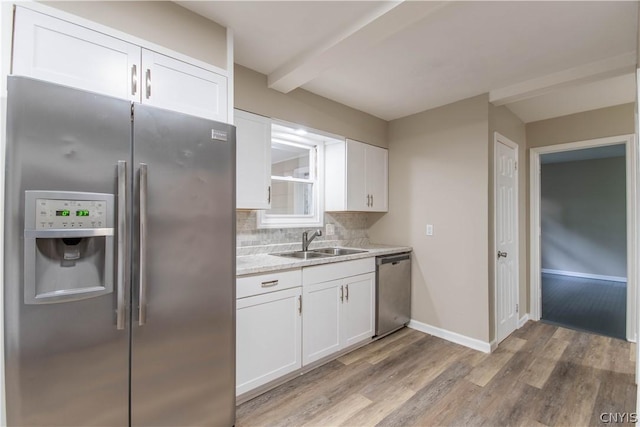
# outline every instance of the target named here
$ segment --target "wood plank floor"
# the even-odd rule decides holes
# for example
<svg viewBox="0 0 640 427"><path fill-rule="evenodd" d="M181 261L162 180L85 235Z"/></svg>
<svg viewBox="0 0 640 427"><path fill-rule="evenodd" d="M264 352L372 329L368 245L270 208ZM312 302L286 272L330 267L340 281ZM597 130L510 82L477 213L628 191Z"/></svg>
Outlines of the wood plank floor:
<svg viewBox="0 0 640 427"><path fill-rule="evenodd" d="M260 426L432 426L440 425L463 426L485 425L490 426L581 426L602 424L600 413L635 413L636 387L634 383L635 363L634 345L621 340L562 328L539 322L529 322L504 341L494 353L487 355L408 328L346 355L282 385L237 407L237 427Z"/></svg>

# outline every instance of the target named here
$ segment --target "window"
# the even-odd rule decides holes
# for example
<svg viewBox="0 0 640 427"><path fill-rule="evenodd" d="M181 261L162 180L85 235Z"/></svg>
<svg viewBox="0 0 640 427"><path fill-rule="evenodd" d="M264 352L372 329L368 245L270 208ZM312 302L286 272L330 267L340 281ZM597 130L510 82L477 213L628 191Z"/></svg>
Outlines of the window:
<svg viewBox="0 0 640 427"><path fill-rule="evenodd" d="M301 128L293 124L273 121L272 125L271 140L271 210L258 212L258 228L295 227L323 227L323 202L324 198L323 187L323 157L325 141L334 139L321 134L316 131Z"/></svg>

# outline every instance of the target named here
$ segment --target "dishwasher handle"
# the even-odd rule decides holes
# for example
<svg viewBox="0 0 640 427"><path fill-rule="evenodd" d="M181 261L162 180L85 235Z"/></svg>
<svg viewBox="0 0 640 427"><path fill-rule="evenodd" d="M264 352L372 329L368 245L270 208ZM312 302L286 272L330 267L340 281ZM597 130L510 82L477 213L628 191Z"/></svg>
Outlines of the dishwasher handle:
<svg viewBox="0 0 640 427"><path fill-rule="evenodd" d="M376 259L376 263L377 265L381 265L391 263L395 265L399 262L403 261L410 260L410 253L403 253L405 254L400 254L396 256L377 257Z"/></svg>

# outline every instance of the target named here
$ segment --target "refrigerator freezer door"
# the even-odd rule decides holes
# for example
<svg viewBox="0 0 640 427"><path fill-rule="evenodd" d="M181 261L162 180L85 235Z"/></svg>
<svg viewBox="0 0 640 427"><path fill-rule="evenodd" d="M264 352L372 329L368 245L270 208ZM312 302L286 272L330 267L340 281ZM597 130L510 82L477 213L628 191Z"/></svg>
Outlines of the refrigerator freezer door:
<svg viewBox="0 0 640 427"><path fill-rule="evenodd" d="M5 256L4 296L5 310L5 360L7 425L52 426L128 425L128 329L116 330L116 292L81 300L27 305L24 301L23 243L25 190L54 191L73 191L116 194L116 162L130 157L130 102L96 95L22 77L9 77L8 86L5 222L4 246ZM67 261L71 270L77 260L71 256Z"/></svg>
<svg viewBox="0 0 640 427"><path fill-rule="evenodd" d="M235 299L235 127L142 105L134 105L134 199L136 207L134 236L140 236L139 197L146 199L145 231L146 237L146 258L141 260L139 243L134 244L134 273L142 268L146 279L143 298L139 298L140 283L136 278L133 284L134 310L132 333L131 424L135 426L232 426L235 421L235 335L234 331ZM146 164L146 190L144 165L142 169L142 192L140 186L140 164ZM147 313L142 323L137 317L141 311Z"/></svg>

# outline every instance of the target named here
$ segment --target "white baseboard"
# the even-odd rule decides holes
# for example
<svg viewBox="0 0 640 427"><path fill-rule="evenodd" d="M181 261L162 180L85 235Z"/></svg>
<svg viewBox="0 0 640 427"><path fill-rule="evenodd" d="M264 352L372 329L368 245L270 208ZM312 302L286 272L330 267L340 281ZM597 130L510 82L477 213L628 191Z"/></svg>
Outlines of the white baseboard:
<svg viewBox="0 0 640 427"><path fill-rule="evenodd" d="M519 328L523 327L525 323L530 320L529 314L527 313L525 313L519 320L518 324L518 328Z"/></svg>
<svg viewBox="0 0 640 427"><path fill-rule="evenodd" d="M407 326L410 328L444 339L448 341L468 347L485 353L491 353L492 349L492 344L487 342L468 337L460 334L433 326L411 319Z"/></svg>
<svg viewBox="0 0 640 427"><path fill-rule="evenodd" d="M548 269L543 268L540 272L545 273L573 277L586 278L590 279L607 281L622 282L627 283L627 277L598 275L594 274L576 272Z"/></svg>

